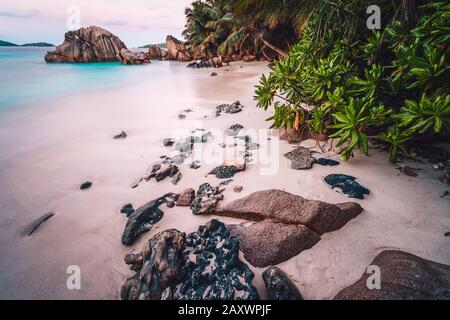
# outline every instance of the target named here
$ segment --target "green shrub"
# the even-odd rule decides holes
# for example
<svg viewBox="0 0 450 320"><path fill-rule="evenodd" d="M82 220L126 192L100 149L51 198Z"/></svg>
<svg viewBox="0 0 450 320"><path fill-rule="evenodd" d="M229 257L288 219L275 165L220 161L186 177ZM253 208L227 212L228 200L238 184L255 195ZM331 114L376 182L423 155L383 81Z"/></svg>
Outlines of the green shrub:
<svg viewBox="0 0 450 320"><path fill-rule="evenodd" d="M370 136L389 145L390 161L397 161L398 155L407 152L408 144L423 136L437 135L450 129L450 76L449 72L450 14L450 4L443 2L434 2L418 8L422 16L416 23L393 21L390 28L378 31L351 35L347 32L341 32L338 26L332 27L320 40L315 36L316 20L303 31L298 42L285 59L272 63L270 75L262 77L255 96L258 107L266 109L273 106L275 111L274 116L267 119L273 121L272 127L306 127L313 132L326 133L332 138L338 138L337 146L342 146L341 156L348 160L357 148L364 154L368 154L368 132L375 133Z"/></svg>

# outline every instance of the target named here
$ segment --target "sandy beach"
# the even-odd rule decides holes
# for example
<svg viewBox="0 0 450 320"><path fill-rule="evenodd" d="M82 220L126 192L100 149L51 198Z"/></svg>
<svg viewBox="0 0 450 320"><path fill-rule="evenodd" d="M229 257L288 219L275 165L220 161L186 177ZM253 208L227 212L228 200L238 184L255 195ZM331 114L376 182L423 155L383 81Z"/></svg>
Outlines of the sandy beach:
<svg viewBox="0 0 450 320"><path fill-rule="evenodd" d="M136 208L169 192L179 193L189 187L196 189L205 181L216 187L222 181L207 173L218 164L204 164L197 170L189 168L189 160L179 167L184 177L174 186L169 180L144 182L134 189L130 188L161 156L170 154L171 149L163 146L163 138L187 136L195 128L204 128L218 135L237 122L249 130L263 130L269 136L278 165L273 174L261 174L264 165L257 161L249 164L244 172L237 173L226 190L220 206L259 190L279 189L311 199L335 203L356 201L364 208L363 213L335 232L326 233L315 246L280 264L280 268L292 277L305 299L331 299L343 288L355 282L378 253L386 249L399 249L436 262L450 264L450 241L444 234L450 230L449 197L439 197L446 189L429 163L402 163L420 169L416 178L401 174L395 165L390 164L386 153L373 148L369 157L359 155L347 162L342 161L335 151L326 149L325 157L341 161L337 167L314 166L311 170L292 170L288 160L282 156L296 147L278 139L277 130L266 131L270 113L256 108L253 100L254 88L261 74L268 71L267 62L235 63L217 70L218 76L210 77L211 69L194 70L186 69L184 64L172 62L154 62L170 64L170 68L155 79L140 78L116 88L71 95L3 112L0 121L0 216L0 299L120 299L120 287L132 273L122 258L133 249L139 251L149 238L162 230L174 228L184 232L192 232L213 218L233 225L243 220L213 216L194 216L188 207L160 208L165 212L162 220L130 247L122 245L121 236L127 219L119 210L125 204L131 202ZM349 199L324 183L323 177L332 173L350 174L371 191L364 200ZM77 264L81 270L81 290L68 290L66 286L66 268ZM216 105L240 101L245 107L241 113L214 116ZM51 211L56 213L30 237L23 235L27 226L42 215ZM251 267L255 274L254 283L263 299L266 295L260 269ZM218 139L210 139L203 148L220 149ZM126 139L116 141L112 137L124 130L128 135ZM85 180L94 183L90 189L82 191L79 187ZM267 153L267 140L258 142L262 145L258 152ZM178 115L187 108L193 110L180 120ZM233 186L243 186L242 193L233 193ZM314 147L315 141L308 140L301 145Z"/></svg>

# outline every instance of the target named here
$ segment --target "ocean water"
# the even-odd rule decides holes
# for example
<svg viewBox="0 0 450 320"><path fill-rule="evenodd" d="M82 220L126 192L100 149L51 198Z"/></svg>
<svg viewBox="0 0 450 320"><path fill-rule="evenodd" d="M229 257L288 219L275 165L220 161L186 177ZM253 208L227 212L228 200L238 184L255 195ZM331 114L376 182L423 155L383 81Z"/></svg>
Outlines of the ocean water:
<svg viewBox="0 0 450 320"><path fill-rule="evenodd" d="M87 90L93 90L123 85L124 83L144 77L154 76L169 68L173 71L181 69L182 65L156 62L149 65L137 66L123 65L119 62L105 63L47 64L44 60L45 53L53 48L17 47L0 47L0 110L15 107L26 105L51 98Z"/></svg>

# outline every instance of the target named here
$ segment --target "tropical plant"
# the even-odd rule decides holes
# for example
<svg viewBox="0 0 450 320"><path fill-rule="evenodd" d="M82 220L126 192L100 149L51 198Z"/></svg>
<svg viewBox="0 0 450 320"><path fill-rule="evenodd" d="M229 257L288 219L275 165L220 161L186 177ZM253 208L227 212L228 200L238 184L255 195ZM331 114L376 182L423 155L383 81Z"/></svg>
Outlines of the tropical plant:
<svg viewBox="0 0 450 320"><path fill-rule="evenodd" d="M417 139L435 136L450 131L449 55L450 31L450 4L444 2L395 0L391 1L375 1L380 7L383 3L383 29L372 32L357 32L363 28L365 13L360 10L370 3L363 0L335 1L317 1L298 1L298 8L308 8L309 12L306 26L302 24L300 39L285 58L272 64L270 75L262 77L255 96L258 107L267 109L272 105L277 108L273 126L277 127L279 123L290 125L295 129L307 127L312 131L338 138L338 146L342 146L342 156L348 160L357 148L364 154L368 154L368 135L389 145L390 161L397 161L399 154L406 152L409 143ZM270 1L261 0L252 10L268 8L275 4ZM292 9L292 17L302 15ZM277 6L282 6L285 2L280 0ZM282 113L279 104L281 100L283 105ZM260 13L262 19L267 12ZM241 1L250 3L256 1Z"/></svg>

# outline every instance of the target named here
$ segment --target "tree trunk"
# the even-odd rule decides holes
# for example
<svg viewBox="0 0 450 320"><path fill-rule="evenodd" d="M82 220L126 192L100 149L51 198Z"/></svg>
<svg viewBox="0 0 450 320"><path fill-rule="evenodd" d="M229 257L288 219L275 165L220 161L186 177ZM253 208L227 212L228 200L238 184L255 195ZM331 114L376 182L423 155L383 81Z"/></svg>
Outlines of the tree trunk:
<svg viewBox="0 0 450 320"><path fill-rule="evenodd" d="M276 47L269 42L265 39L261 32L257 31L256 34L257 37L268 47L274 51L278 53L278 55L282 58L286 57L287 54L288 53Z"/></svg>

